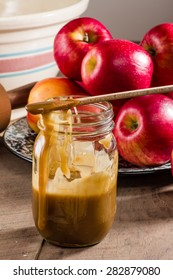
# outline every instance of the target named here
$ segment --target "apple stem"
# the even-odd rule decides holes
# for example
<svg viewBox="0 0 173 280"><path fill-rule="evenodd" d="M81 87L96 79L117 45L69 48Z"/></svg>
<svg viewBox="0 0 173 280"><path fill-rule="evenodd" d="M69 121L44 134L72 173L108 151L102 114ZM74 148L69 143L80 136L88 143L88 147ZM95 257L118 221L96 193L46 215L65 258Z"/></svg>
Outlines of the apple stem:
<svg viewBox="0 0 173 280"><path fill-rule="evenodd" d="M132 131L136 130L138 127L138 122L133 120L132 119L131 127L130 125L131 131Z"/></svg>
<svg viewBox="0 0 173 280"><path fill-rule="evenodd" d="M154 57L156 55L156 51L151 47L149 48L148 49L148 53L152 56L150 57Z"/></svg>
<svg viewBox="0 0 173 280"><path fill-rule="evenodd" d="M84 33L83 41L88 43L89 41L89 36L87 32Z"/></svg>

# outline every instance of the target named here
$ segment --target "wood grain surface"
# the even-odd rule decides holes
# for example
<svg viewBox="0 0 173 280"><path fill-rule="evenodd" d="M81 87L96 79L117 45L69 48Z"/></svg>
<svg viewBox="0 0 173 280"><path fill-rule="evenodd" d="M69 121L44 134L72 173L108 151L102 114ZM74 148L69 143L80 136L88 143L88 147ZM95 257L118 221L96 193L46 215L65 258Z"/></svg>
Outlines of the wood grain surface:
<svg viewBox="0 0 173 280"><path fill-rule="evenodd" d="M155 259L173 259L173 178L170 171L155 174L135 176L118 177L117 206L117 212L115 221L111 230L104 240L100 243L94 246L76 249L63 248L52 245L42 240L35 227L32 216L31 199L31 163L19 158L6 149L4 145L1 136L0 141L0 260L16 260L37 259L48 260L57 259L70 260L87 259L85 260L100 259L108 260L110 259L121 260L125 259L134 260L144 259L148 260Z"/></svg>

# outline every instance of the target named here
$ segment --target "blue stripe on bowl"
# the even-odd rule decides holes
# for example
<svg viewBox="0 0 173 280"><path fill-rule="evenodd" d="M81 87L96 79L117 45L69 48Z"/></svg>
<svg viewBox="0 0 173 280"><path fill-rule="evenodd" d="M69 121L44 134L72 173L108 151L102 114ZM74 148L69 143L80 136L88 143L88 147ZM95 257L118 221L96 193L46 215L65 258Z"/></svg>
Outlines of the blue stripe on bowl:
<svg viewBox="0 0 173 280"><path fill-rule="evenodd" d="M56 64L54 61L53 63L51 63L45 66L36 68L32 70L30 70L18 72L7 74L0 74L0 79L3 78L7 78L20 76L25 75L32 74L37 72L46 70L50 68L52 68L57 65ZM57 70L58 72L58 67Z"/></svg>
<svg viewBox="0 0 173 280"><path fill-rule="evenodd" d="M14 53L0 54L0 58L12 57L19 56L28 55L36 53L48 51L52 50L52 46L48 46L50 47L41 48L28 51L18 52Z"/></svg>

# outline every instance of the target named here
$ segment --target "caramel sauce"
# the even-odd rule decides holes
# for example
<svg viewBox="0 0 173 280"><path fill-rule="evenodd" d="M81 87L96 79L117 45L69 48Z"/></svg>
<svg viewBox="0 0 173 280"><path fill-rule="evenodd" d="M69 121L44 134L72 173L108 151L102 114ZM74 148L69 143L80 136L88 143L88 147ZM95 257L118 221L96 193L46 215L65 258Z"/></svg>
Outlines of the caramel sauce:
<svg viewBox="0 0 173 280"><path fill-rule="evenodd" d="M39 168L39 175L40 173L39 179L39 183L38 181L39 186L38 207L39 207L38 214L38 226L40 229L44 229L46 224L47 215L46 210L46 187L48 179L48 169L47 167L48 155L49 137L45 137L45 149L41 151L40 155Z"/></svg>
<svg viewBox="0 0 173 280"><path fill-rule="evenodd" d="M72 187L68 189L67 186L57 186L58 191L57 193L49 192L46 193L46 203L48 211L47 214L45 227L41 229L38 222L35 224L42 236L44 236L50 243L53 239L55 243L64 246L74 246L80 244L86 245L87 244L94 244L103 239L110 229L113 223L116 209L116 205L115 201L116 197L116 189L115 187L116 183L115 179L111 180L107 173L97 173L99 174L83 179L78 179L76 183L72 183ZM34 220L38 221L39 211L39 191L33 185L33 206ZM100 189L96 191L96 185Z"/></svg>

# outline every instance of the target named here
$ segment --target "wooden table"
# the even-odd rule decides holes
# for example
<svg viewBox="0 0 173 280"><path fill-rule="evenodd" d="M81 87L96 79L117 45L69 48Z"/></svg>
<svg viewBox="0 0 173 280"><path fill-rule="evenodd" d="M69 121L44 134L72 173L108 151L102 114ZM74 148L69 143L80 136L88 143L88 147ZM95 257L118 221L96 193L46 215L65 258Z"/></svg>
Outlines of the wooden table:
<svg viewBox="0 0 173 280"><path fill-rule="evenodd" d="M116 218L112 229L105 239L100 244L85 248L76 249L62 248L51 245L42 240L34 225L31 208L31 164L8 151L4 146L0 137L0 259L3 260L50 259L76 260L80 259L95 260L103 259L107 260L112 259L118 260L131 259L144 259L148 260L155 259L173 259L173 178L169 171L156 174L121 177L118 178L118 190L117 199L118 205Z"/></svg>

